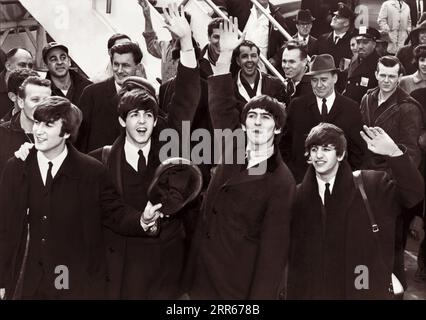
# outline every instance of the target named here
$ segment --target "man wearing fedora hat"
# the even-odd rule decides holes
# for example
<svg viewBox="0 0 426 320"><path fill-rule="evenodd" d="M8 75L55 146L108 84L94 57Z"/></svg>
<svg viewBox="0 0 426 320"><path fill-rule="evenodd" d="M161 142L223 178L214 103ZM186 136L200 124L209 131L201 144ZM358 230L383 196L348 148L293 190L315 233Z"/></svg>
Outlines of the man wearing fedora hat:
<svg viewBox="0 0 426 320"><path fill-rule="evenodd" d="M167 118L160 116L154 88L145 78L132 76L123 81L119 97L117 117L123 130L112 146L105 146L94 151L90 154L105 164L119 193L127 204L135 208L155 207L160 204L155 202L163 197L149 198L148 191L151 183L156 175L156 170L163 161L161 151L166 142L160 139L160 133L165 129L175 129L181 135L183 121L192 121L200 98L200 84L199 73L189 25L183 15L175 5L164 10L168 24L168 29L180 39L181 45L180 59L175 84L175 93L171 100ZM106 252L108 267L108 294L110 299L177 299L181 294L180 282L186 255L185 231L182 217L174 216L162 220L160 225L148 226L148 231L158 235L151 239L144 238L124 237L105 229ZM162 203L161 211L165 214L169 214L177 207ZM169 190L170 201L179 200L179 195ZM175 180L175 185L180 182Z"/></svg>
<svg viewBox="0 0 426 320"><path fill-rule="evenodd" d="M315 57L311 64L310 69L307 75L311 77L311 82L313 93L294 99L289 106L287 127L281 145L281 150L284 159L288 159L287 163L297 182L301 181L307 168L304 146L304 140L310 129L321 122L328 122L336 125L344 131L348 139L348 160L354 170L361 165L365 146L359 134L362 127L361 116L358 103L336 92L335 87L338 77L334 61L332 56L328 54L323 54Z"/></svg>
<svg viewBox="0 0 426 320"><path fill-rule="evenodd" d="M376 29L363 26L361 26L356 37L358 49L357 57L350 62L347 74L347 82L343 95L350 98L360 104L362 98L368 89L375 88L377 85L377 80L375 76L375 70L379 56L376 51L376 40L380 38L380 34Z"/></svg>
<svg viewBox="0 0 426 320"><path fill-rule="evenodd" d="M84 89L89 85L93 83L92 82L75 71L71 69L71 59L69 56L69 50L65 45L55 42L50 42L43 48L42 53L43 60L48 69L46 76L51 82L52 96L60 96L68 98L73 104L79 106L79 101Z"/></svg>
<svg viewBox="0 0 426 320"><path fill-rule="evenodd" d="M311 14L310 9L304 10L299 10L295 19L296 25L297 30L298 30L297 34L293 36L293 38L303 43L308 47L307 51L310 56L317 54L317 39L310 35L312 27L312 24L315 19Z"/></svg>

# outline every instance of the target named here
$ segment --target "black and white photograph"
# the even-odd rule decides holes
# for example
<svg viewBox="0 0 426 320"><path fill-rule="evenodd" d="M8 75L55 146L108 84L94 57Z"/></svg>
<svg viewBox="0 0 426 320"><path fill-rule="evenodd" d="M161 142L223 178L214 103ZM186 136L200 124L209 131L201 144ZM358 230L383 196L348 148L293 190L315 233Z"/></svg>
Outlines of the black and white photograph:
<svg viewBox="0 0 426 320"><path fill-rule="evenodd" d="M8 300L83 300L146 301L141 307L164 319L226 317L264 318L295 300L426 300L425 180L426 176L426 0L0 0L0 301L5 306Z"/></svg>

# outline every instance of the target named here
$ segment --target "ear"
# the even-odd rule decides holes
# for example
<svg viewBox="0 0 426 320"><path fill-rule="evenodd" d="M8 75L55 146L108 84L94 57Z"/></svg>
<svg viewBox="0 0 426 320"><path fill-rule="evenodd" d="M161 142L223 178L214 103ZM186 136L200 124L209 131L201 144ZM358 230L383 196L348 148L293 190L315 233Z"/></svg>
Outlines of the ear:
<svg viewBox="0 0 426 320"><path fill-rule="evenodd" d="M20 109L23 109L24 107L24 99L20 98L22 97L17 96L17 102Z"/></svg>
<svg viewBox="0 0 426 320"><path fill-rule="evenodd" d="M274 131L275 136L276 135L281 133L282 132L281 128L275 128Z"/></svg>
<svg viewBox="0 0 426 320"><path fill-rule="evenodd" d="M16 94L12 92L8 92L8 97L11 101L15 103L16 102L18 97L17 96Z"/></svg>
<svg viewBox="0 0 426 320"><path fill-rule="evenodd" d="M157 124L157 121L158 117L154 122L153 126L154 128Z"/></svg>
<svg viewBox="0 0 426 320"><path fill-rule="evenodd" d="M378 72L376 69L375 74L376 80L379 80Z"/></svg>
<svg viewBox="0 0 426 320"><path fill-rule="evenodd" d="M338 156L337 159L340 163L344 158L346 153L346 152L345 150L342 154L343 155Z"/></svg>
<svg viewBox="0 0 426 320"><path fill-rule="evenodd" d="M69 139L70 138L70 134L69 133L65 133L63 137L66 139Z"/></svg>
<svg viewBox="0 0 426 320"><path fill-rule="evenodd" d="M119 116L118 119L120 124L124 129L126 126L126 122Z"/></svg>
<svg viewBox="0 0 426 320"><path fill-rule="evenodd" d="M6 70L9 72L11 72L12 71L10 62L6 62L5 65Z"/></svg>
<svg viewBox="0 0 426 320"><path fill-rule="evenodd" d="M241 67L241 64L239 56L236 57L236 62L239 67Z"/></svg>
<svg viewBox="0 0 426 320"><path fill-rule="evenodd" d="M336 84L338 80L338 75L337 74L333 74L333 83Z"/></svg>
<svg viewBox="0 0 426 320"><path fill-rule="evenodd" d="M246 126L245 125L241 125L242 127L242 129L245 133L247 131L246 128Z"/></svg>

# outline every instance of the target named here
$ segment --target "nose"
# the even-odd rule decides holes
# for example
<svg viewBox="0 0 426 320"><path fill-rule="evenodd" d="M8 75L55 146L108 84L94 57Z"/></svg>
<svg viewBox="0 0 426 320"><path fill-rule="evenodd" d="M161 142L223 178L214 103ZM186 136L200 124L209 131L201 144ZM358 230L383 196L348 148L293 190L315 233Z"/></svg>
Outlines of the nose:
<svg viewBox="0 0 426 320"><path fill-rule="evenodd" d="M261 119L260 115L255 118L255 123L254 121L255 125L260 125L261 123Z"/></svg>
<svg viewBox="0 0 426 320"><path fill-rule="evenodd" d="M118 65L117 71L120 72L122 72L123 68L122 65Z"/></svg>
<svg viewBox="0 0 426 320"><path fill-rule="evenodd" d="M318 148L317 152L316 153L316 158L317 158L321 159L323 156L323 150L322 152L321 148Z"/></svg>

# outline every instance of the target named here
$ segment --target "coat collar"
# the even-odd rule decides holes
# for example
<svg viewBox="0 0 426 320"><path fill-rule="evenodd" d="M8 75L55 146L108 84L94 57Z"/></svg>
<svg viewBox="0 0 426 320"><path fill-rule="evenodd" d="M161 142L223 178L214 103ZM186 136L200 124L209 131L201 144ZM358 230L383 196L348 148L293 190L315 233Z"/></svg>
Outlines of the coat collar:
<svg viewBox="0 0 426 320"><path fill-rule="evenodd" d="M324 120L322 116L319 111L319 109L317 103L315 94L311 93L308 97L308 103L310 111L314 119L319 122L323 122ZM341 99L342 99L341 95L336 92L336 98L334 102L330 112L327 116L326 121L330 122L338 116L341 112Z"/></svg>
<svg viewBox="0 0 426 320"><path fill-rule="evenodd" d="M233 165L232 168L233 174L229 174L231 178L227 179L223 185L224 186L230 186L242 184L260 180L265 178L266 174L272 174L282 162L282 159L279 151L275 145L274 154L266 160L254 167L250 169L246 169L241 165ZM266 173L263 169L266 164Z"/></svg>
<svg viewBox="0 0 426 320"><path fill-rule="evenodd" d="M338 210L345 213L351 205L357 192L354 182L351 168L347 161L343 160L340 164L339 168L337 172L332 194L332 210ZM310 164L301 184L299 184L298 199L305 202L307 206L310 206L309 200L306 203L306 199L315 199L318 194L318 183L317 183L315 170L313 166Z"/></svg>

